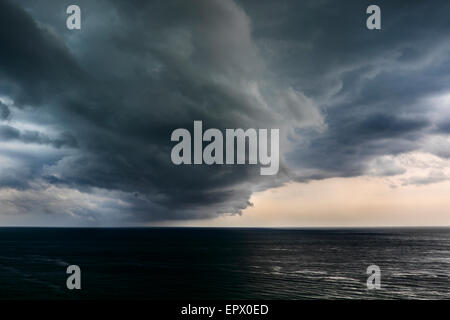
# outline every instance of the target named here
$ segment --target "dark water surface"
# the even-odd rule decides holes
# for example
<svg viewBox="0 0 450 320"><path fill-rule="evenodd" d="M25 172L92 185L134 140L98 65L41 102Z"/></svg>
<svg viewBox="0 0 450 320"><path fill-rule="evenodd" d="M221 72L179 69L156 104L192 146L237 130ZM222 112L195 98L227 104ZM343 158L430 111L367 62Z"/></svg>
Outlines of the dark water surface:
<svg viewBox="0 0 450 320"><path fill-rule="evenodd" d="M345 299L349 298L366 299L380 298L397 299L450 299L450 229L320 229L300 230L268 229L215 229L177 228L113 229L41 228L0 228L0 299L79 299L295 299ZM70 292L66 287L66 267L71 264L79 265L82 271L82 290ZM366 268L373 264L379 265L382 274L380 290L366 290Z"/></svg>

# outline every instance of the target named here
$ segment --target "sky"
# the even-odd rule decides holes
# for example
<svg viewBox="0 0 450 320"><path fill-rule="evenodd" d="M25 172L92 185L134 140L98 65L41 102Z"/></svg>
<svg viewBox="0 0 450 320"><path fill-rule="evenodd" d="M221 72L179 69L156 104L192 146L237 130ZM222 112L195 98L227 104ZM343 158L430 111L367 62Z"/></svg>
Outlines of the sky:
<svg viewBox="0 0 450 320"><path fill-rule="evenodd" d="M381 9L381 30L368 30L366 8L373 2L325 0L236 1L228 0L120 1L0 0L0 225L60 226L223 226L268 227L450 225L450 26L448 1L375 1ZM276 128L280 130L280 169L275 176L261 176L258 167L250 165L174 165L171 160L171 133L178 128L192 129L195 120L202 120L204 128ZM81 30L68 30L66 9L71 3L81 7Z"/></svg>

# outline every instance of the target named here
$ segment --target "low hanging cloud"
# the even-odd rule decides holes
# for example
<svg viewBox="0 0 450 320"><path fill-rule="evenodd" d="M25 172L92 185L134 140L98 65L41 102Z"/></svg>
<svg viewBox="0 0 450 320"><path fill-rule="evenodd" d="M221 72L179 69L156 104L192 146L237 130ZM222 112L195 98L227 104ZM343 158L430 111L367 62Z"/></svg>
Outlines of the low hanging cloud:
<svg viewBox="0 0 450 320"><path fill-rule="evenodd" d="M432 113L433 105L423 103L425 97L443 94L443 88L450 84L449 41L444 31L448 24L444 9L419 3L405 7L382 0L383 32L365 30L365 7L357 1L338 2L288 1L282 7L271 1L224 1L214 0L157 2L153 1L77 1L82 10L82 30L66 30L65 4L55 0L17 2L0 0L0 169L0 201L5 215L29 214L31 222L46 214L66 216L68 220L99 224L122 220L132 223L211 218L224 213L239 213L251 204L249 200L253 192L282 185L287 182L364 175L378 158L423 149L424 136L447 135L445 122L437 129ZM170 133L177 128L192 129L194 120L201 120L207 128L281 128L281 171L274 177L261 176L255 166L175 166L170 159ZM379 161L377 175L390 175L403 170ZM433 23L410 25L410 20L425 12Z"/></svg>

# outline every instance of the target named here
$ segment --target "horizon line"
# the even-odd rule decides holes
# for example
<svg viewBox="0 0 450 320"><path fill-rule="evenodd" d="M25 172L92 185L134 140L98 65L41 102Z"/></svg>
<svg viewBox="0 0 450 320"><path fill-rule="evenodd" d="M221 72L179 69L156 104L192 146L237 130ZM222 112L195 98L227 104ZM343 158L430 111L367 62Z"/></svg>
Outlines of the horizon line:
<svg viewBox="0 0 450 320"><path fill-rule="evenodd" d="M52 229L262 229L285 230L319 230L342 229L439 229L439 228L443 229L450 228L450 225L440 226L312 226L292 227L288 226L284 227L252 227L244 226L246 227L232 226L18 226L0 226L0 229L13 228L29 228Z"/></svg>

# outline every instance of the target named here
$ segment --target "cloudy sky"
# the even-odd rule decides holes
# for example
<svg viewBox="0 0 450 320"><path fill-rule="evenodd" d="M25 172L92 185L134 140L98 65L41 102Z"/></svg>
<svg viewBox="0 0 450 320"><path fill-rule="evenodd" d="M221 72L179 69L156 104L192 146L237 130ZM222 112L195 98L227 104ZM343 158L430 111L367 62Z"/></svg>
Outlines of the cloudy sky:
<svg viewBox="0 0 450 320"><path fill-rule="evenodd" d="M381 8L382 30L368 30L366 8L372 2L325 0L236 1L228 0L120 1L0 0L0 225L124 226L129 225L282 226L431 225L450 225L450 26L448 1L376 1ZM276 176L261 176L257 166L175 166L170 160L171 132L177 128L192 129L194 120L202 120L204 128L280 128L280 170ZM66 9L71 3L81 6L81 30L67 30Z"/></svg>

